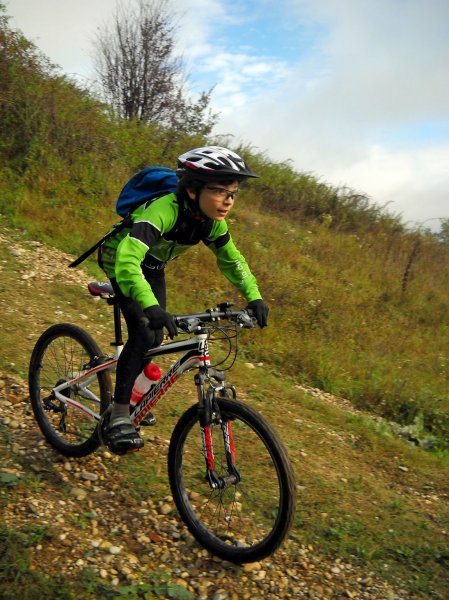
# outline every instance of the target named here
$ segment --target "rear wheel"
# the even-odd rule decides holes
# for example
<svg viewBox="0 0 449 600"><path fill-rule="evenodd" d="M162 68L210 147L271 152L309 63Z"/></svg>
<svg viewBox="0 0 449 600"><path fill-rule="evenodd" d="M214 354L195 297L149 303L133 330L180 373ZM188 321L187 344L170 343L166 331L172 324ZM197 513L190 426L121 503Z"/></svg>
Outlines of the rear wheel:
<svg viewBox="0 0 449 600"><path fill-rule="evenodd" d="M204 547L221 558L237 563L257 561L273 553L286 537L293 520L296 496L296 488L293 471L285 450L276 434L258 413L244 404L231 400L217 400L222 423L218 422L217 415L210 428L214 455L214 468L218 477L228 478L229 483L222 489L212 489L207 481L198 414L198 405L189 408L177 423L171 438L168 460L170 483L174 500L182 518L193 535ZM231 432L235 449L235 463L241 480L236 483L229 479L230 471L226 457L224 440Z"/></svg>
<svg viewBox="0 0 449 600"><path fill-rule="evenodd" d="M97 422L91 415L61 399L57 399L53 390L56 386L80 376L94 366L102 355L100 348L89 334L78 326L63 323L51 327L42 334L35 346L32 353L29 370L29 388L32 407L39 426L49 443L64 455L78 457L87 455L97 449L100 443L97 431ZM61 392L63 396L88 408L97 413L103 413L112 399L112 382L109 372L103 371L92 375L89 382L81 380Z"/></svg>

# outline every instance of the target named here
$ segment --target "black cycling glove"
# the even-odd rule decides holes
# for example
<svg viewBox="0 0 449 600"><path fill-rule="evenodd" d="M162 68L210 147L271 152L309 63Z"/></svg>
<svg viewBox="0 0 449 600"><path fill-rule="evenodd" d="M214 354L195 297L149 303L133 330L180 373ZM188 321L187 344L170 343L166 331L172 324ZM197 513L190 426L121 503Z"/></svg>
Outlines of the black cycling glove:
<svg viewBox="0 0 449 600"><path fill-rule="evenodd" d="M161 329L165 326L168 331L169 335L171 339L178 334L177 329L173 316L158 305L155 305L144 309L145 316L149 319L149 326L153 329Z"/></svg>
<svg viewBox="0 0 449 600"><path fill-rule="evenodd" d="M258 325L262 328L268 325L267 324L269 309L266 303L262 299L258 300L250 301L246 308L252 310L255 318L256 318Z"/></svg>

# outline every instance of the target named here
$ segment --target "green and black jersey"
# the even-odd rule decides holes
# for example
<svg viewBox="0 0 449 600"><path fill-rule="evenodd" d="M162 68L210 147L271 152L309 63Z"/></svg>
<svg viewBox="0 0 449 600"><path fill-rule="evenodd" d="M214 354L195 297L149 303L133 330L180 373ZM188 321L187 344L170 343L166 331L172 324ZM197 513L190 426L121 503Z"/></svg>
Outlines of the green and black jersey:
<svg viewBox="0 0 449 600"><path fill-rule="evenodd" d="M158 304L150 286L143 275L142 266L148 260L161 263L170 261L201 241L215 254L219 268L226 278L242 292L248 302L261 298L256 279L250 270L246 261L234 244L225 221L215 221L198 215L182 204L175 194L169 194L138 207L132 214L132 227L123 229L105 241L101 250L101 260L103 268L109 278L115 278L120 288L125 295L137 301L143 309Z"/></svg>

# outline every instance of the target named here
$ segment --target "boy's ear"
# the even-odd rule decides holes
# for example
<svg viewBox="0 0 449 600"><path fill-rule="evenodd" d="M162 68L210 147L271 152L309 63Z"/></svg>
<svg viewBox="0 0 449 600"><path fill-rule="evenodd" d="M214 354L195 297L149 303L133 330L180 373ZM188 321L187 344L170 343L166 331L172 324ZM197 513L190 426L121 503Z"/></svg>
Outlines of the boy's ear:
<svg viewBox="0 0 449 600"><path fill-rule="evenodd" d="M196 198L196 191L194 188L188 187L186 189L188 195L191 200L195 200Z"/></svg>

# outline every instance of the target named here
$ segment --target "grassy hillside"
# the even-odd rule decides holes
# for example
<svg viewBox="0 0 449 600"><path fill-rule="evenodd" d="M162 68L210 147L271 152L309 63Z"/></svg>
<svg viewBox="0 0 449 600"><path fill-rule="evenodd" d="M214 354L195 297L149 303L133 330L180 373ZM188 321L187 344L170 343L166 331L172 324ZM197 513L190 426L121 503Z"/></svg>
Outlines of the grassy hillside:
<svg viewBox="0 0 449 600"><path fill-rule="evenodd" d="M68 256L3 226L0 238L0 326L5 350L0 359L0 505L3 517L0 532L0 598L16 598L18 588L24 599L56 598L136 598L166 597L193 598L179 589L179 573L190 573L185 582L191 586L214 577L209 597L221 589L235 598L289 598L298 582L315 598L444 599L448 584L449 532L447 457L423 450L396 436L387 422L354 409L348 401L305 387L295 371L282 376L282 365L267 361L259 365L264 345L275 337L275 327L243 334L240 358L228 376L228 381L237 385L239 397L256 408L275 426L285 443L294 466L298 487L297 513L291 537L281 550L252 573L203 555L181 527L175 513L142 525L144 509L158 506L169 495L166 471L166 444L177 418L196 397L190 374L177 383L156 409L158 426L144 432L147 444L140 454L113 460L101 451L85 459L64 460L44 443L28 406L25 382L7 380L12 374L26 379L29 356L38 335L51 324L62 320L77 323L89 331L106 351L112 336L110 307L89 297L85 285L90 276L82 270L68 271ZM191 296L171 303L176 310L199 306L194 294L204 287L208 303L230 296L221 279L211 276L203 283L196 283ZM121 545L123 554L111 563L105 553L92 548L92 539ZM197 275L196 264L208 260L208 251L203 247L193 261L184 261L185 269ZM100 473L99 489L84 486L80 471ZM157 541L169 525L175 521L183 537ZM168 275L173 292L182 270L181 262ZM268 583L257 579L259 570L265 570L275 592L258 585ZM73 487L86 491L86 498L73 502ZM300 335L290 341L290 349L300 345ZM137 565L128 561L128 554L138 555ZM245 361L258 366L248 369ZM19 417L21 425L12 425Z"/></svg>
<svg viewBox="0 0 449 600"><path fill-rule="evenodd" d="M248 349L274 369L303 382L349 398L357 406L367 408L413 430L413 437L444 450L449 434L449 397L447 392L449 303L447 294L449 279L449 246L426 232L407 231L401 221L370 203L367 198L348 189L335 189L306 174L296 172L287 164L277 164L245 147L237 148L262 177L251 183L237 204L230 221L231 231L260 281L263 295L271 306L271 329ZM145 164L176 165L176 156L187 148L218 141L192 137L176 138L170 129L119 120L104 106L58 72L20 33L11 30L4 16L0 20L1 48L0 69L0 210L7 224L17 228L27 237L44 241L76 255L88 247L116 220L113 208L117 194L129 176ZM171 291L183 289L183 296L171 294L171 310L185 309L235 294L217 272L211 256L200 256L197 249L171 267Z"/></svg>

